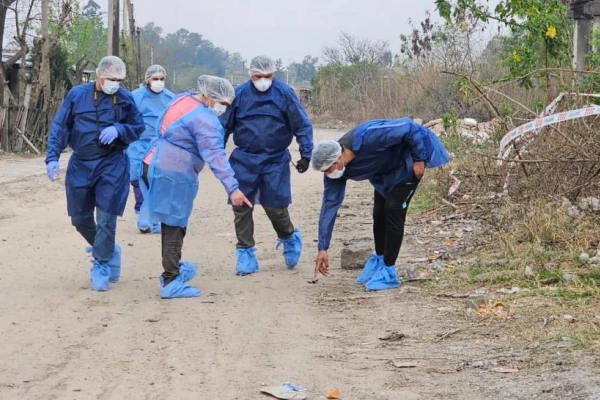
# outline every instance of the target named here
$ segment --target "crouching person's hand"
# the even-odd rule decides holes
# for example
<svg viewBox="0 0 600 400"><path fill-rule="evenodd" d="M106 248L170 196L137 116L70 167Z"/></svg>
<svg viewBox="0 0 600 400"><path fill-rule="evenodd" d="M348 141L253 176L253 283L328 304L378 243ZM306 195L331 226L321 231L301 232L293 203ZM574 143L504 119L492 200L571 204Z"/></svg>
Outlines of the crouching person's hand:
<svg viewBox="0 0 600 400"><path fill-rule="evenodd" d="M230 194L230 198L232 205L237 207L241 206L246 205L251 208L254 206L252 204L239 189L237 189Z"/></svg>
<svg viewBox="0 0 600 400"><path fill-rule="evenodd" d="M328 254L326 250L321 250L318 254L315 267L314 276L317 277L319 273L323 275L324 276L328 276L329 274L329 265Z"/></svg>

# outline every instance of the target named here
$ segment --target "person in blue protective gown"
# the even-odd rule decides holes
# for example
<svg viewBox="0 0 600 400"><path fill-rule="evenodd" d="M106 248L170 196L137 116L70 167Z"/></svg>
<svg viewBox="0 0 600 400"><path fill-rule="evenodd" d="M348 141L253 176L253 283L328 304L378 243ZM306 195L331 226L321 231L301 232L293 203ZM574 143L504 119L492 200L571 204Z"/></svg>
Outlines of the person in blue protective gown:
<svg viewBox="0 0 600 400"><path fill-rule="evenodd" d="M158 136L156 129L156 122L169 103L176 97L172 92L165 88L166 71L161 65L152 65L146 70L145 77L145 85L132 92L133 97L138 108L144 117L145 129L139 139L128 147L127 152L130 162L130 180L133 188L135 199L134 209L138 216L137 227L141 233L160 233L160 225L156 224L153 226L149 222L139 218L140 209L143 201L142 191L139 187L139 181L142 174L141 161L148 150L152 141Z"/></svg>
<svg viewBox="0 0 600 400"><path fill-rule="evenodd" d="M251 60L250 71L251 79L236 88L236 98L221 119L227 139L232 134L235 147L230 157L230 162L242 190L254 204L261 204L271 222L278 237L276 248L283 246L283 253L286 266L291 269L297 265L302 251L302 240L300 230L293 226L287 207L292 203L290 166L291 156L288 149L294 137L299 145L300 159L295 166L299 174L308 171L313 144L313 129L309 119L292 88L274 77L273 64L269 57L259 56ZM233 205L234 221L237 238L236 253L236 275L252 274L258 270L258 262L255 255L253 208Z"/></svg>
<svg viewBox="0 0 600 400"><path fill-rule="evenodd" d="M119 86L126 74L125 63L117 57L109 56L101 60L96 71L97 81L73 87L65 98L52 123L48 139L46 162L46 171L49 179L54 183L54 177L60 173L58 161L62 151L69 145L74 151L69 160L65 181L68 213L74 226L91 247L89 251L93 258L90 273L91 289L103 292L109 288L109 282L119 281L121 266L120 259L121 249L115 242L117 216L123 216L129 190L129 163L125 150L130 143L137 141L144 128L144 122L131 94Z"/></svg>
<svg viewBox="0 0 600 400"><path fill-rule="evenodd" d="M375 248L375 253L370 257L357 280L357 284L365 285L367 290L382 290L395 288L401 286L394 267L403 241L405 220L408 208L426 168L434 168L446 164L449 160L447 153L440 141L431 131L415 123L410 118L373 120L362 123L344 135L337 141L325 141L318 144L313 152L312 159L313 168L324 173L324 190L318 228L318 253L315 269L315 277L320 273L327 276L329 267L328 251L337 214L345 195L346 181L351 180L358 181L369 180L374 188L373 229Z"/></svg>
<svg viewBox="0 0 600 400"><path fill-rule="evenodd" d="M195 276L196 265L181 260L182 247L193 205L199 187L198 175L207 162L215 176L220 180L233 206L252 205L239 189L239 184L227 159L224 147L224 133L217 116L223 113L233 100L235 95L233 87L226 79L203 75L198 78L199 95L187 94L179 96L172 102L159 119L157 125L159 137L153 144L142 163L143 172L141 186L145 194L140 215L152 223L161 223L162 264L164 271L160 278L160 297L166 298L198 297L201 291L186 283Z"/></svg>

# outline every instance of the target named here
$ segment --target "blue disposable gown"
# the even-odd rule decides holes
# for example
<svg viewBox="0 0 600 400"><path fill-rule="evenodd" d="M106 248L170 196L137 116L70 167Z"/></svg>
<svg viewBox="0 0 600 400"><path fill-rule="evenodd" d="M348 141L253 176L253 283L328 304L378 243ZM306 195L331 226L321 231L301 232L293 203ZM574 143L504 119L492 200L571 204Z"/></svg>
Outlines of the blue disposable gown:
<svg viewBox="0 0 600 400"><path fill-rule="evenodd" d="M214 113L191 95L187 94L178 97L158 120L157 126L160 131L163 124L163 120L173 107L180 107L180 102L191 99L198 104L190 110L186 110L184 114L166 127L165 131L160 133L159 137L152 145L154 153L149 165L148 172L149 187L144 194L145 199L141 211L141 216L154 223L160 222L170 226L186 227L193 208L193 203L198 191L198 175L207 161L216 178L220 180L228 195L235 191L239 186L227 158L224 147L224 134L221 124Z"/></svg>
<svg viewBox="0 0 600 400"><path fill-rule="evenodd" d="M145 125L145 129L139 139L128 147L127 152L130 163L130 179L132 182L140 179L142 173L141 166L141 160L147 152L151 143L158 135L156 128L156 123L159 117L176 95L166 89L159 93L153 93L146 85L132 92L135 103L142 114Z"/></svg>
<svg viewBox="0 0 600 400"><path fill-rule="evenodd" d="M278 79L274 79L272 86L265 92L258 91L250 81L236 87L236 96L232 104L220 118L226 133L225 143L231 133L236 147L230 157L230 162L241 190L252 203L270 207L285 207L291 204L290 163L291 157L288 149L295 135L301 156L310 160L313 148L313 133L312 124L293 90Z"/></svg>
<svg viewBox="0 0 600 400"><path fill-rule="evenodd" d="M415 123L410 118L403 118L392 120L374 120L368 121L356 127L354 132L352 150L355 154L355 158L348 164L342 177L338 179L331 179L324 176L324 190L319 222L318 250L328 250L337 214L345 195L346 182L348 179L358 181L369 180L377 192L385 198L397 185L409 183L417 181L413 171L413 162L418 161L424 161L426 168L434 168L446 164L449 160L446 150L437 137L429 130Z"/></svg>
<svg viewBox="0 0 600 400"><path fill-rule="evenodd" d="M69 162L66 177L67 208L70 216L82 216L93 212L94 207L113 215L122 215L125 209L129 188L129 163L125 151L129 144L137 140L144 129L144 121L130 93L121 87L113 96L95 90L95 81L72 88L65 98L52 123L48 139L48 148L46 162L58 161L61 153L68 145L74 150ZM98 138L102 129L115 125L119 136L113 143L115 148L98 147Z"/></svg>

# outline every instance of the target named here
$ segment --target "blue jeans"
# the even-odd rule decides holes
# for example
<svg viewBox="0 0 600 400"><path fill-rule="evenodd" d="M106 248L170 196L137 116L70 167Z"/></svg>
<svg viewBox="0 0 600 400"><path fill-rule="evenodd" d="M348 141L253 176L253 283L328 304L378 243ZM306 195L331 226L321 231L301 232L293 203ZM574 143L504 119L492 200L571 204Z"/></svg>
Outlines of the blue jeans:
<svg viewBox="0 0 600 400"><path fill-rule="evenodd" d="M102 264L106 264L112 257L115 249L115 242L117 215L111 215L96 208L96 221L92 213L82 216L75 216L71 217L72 224L88 243L93 248L92 255L96 260Z"/></svg>

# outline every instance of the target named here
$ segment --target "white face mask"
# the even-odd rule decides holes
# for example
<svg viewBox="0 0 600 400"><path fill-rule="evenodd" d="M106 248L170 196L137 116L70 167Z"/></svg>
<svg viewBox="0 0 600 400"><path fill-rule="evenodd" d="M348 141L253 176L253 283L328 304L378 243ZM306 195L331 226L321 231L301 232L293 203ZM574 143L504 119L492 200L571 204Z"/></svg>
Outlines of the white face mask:
<svg viewBox="0 0 600 400"><path fill-rule="evenodd" d="M227 108L228 107L220 103L215 103L213 107L211 108L216 115L219 116L226 112Z"/></svg>
<svg viewBox="0 0 600 400"><path fill-rule="evenodd" d="M156 80L150 82L150 88L153 92L158 93L162 92L164 88L165 84L165 82L164 81Z"/></svg>
<svg viewBox="0 0 600 400"><path fill-rule="evenodd" d="M332 171L331 173L327 174L327 177L331 179L338 179L342 177L344 173L346 168L344 164L343 163L343 168L340 170L337 169L337 168Z"/></svg>
<svg viewBox="0 0 600 400"><path fill-rule="evenodd" d="M120 86L119 82L112 81L105 79L103 84L102 85L102 90L105 94L110 95L111 95L115 94L118 90Z"/></svg>
<svg viewBox="0 0 600 400"><path fill-rule="evenodd" d="M262 78L256 81L252 81L257 90L264 92L268 90L271 86L272 84L272 80L270 79Z"/></svg>

